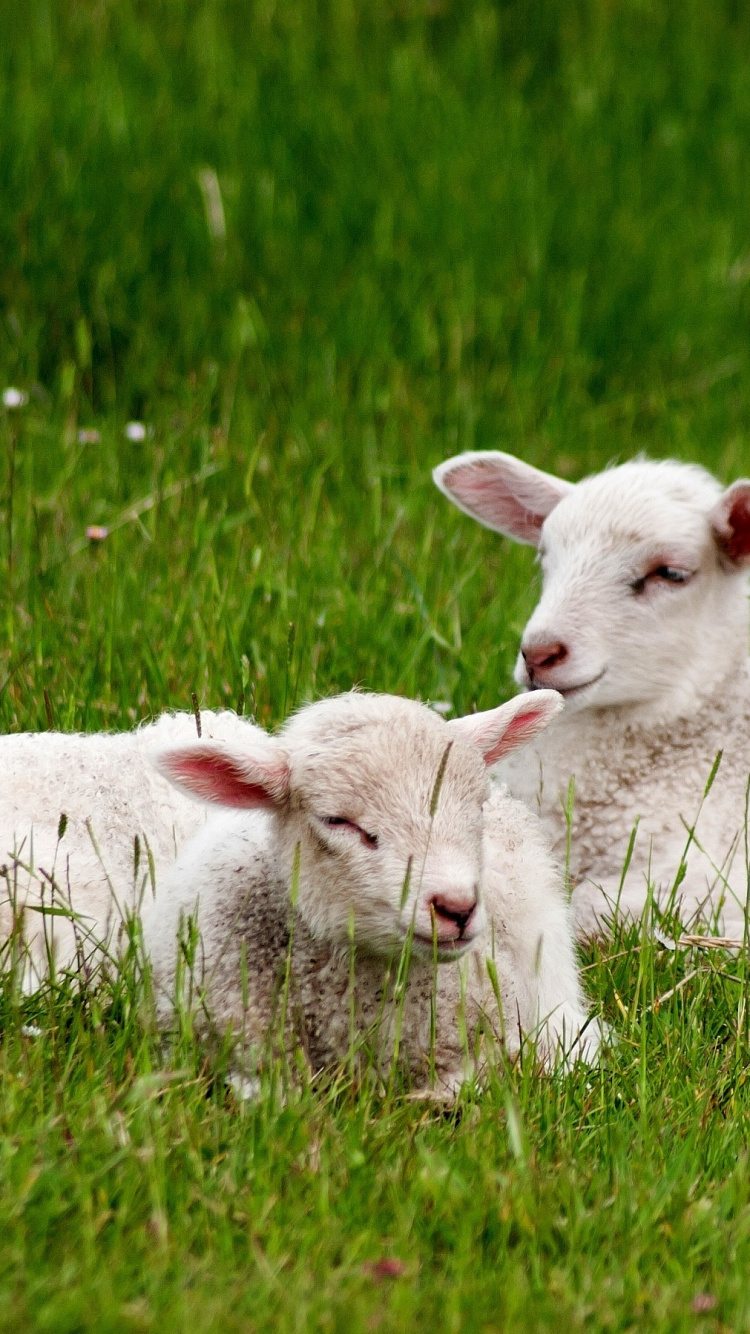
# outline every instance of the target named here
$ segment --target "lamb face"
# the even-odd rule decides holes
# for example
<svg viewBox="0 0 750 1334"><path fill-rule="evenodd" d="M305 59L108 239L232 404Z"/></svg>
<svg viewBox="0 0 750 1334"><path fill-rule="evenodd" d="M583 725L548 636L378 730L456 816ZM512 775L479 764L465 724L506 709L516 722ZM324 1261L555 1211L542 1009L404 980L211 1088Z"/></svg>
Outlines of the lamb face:
<svg viewBox="0 0 750 1334"><path fill-rule="evenodd" d="M515 672L519 684L532 688L555 681L570 703L582 708L646 702L670 693L699 648L708 641L712 659L718 649L714 632L718 606L725 601L724 585L738 578L724 572L710 516L719 498L719 488L709 476L680 465L633 463L583 481L545 520L538 549L543 575L542 598L525 629ZM704 663L700 663L698 680L702 680Z"/></svg>
<svg viewBox="0 0 750 1334"><path fill-rule="evenodd" d="M327 748L324 767L308 756L292 766L291 818L284 823L288 858L292 839L300 843L300 908L316 937L339 943L346 942L351 920L356 939L373 952L384 953L402 941L413 922L415 946L432 948L433 912L439 951L463 951L484 923L480 903L482 805L488 794L488 780L481 756L471 747L450 741L445 728L414 727L398 734L386 724L371 723ZM443 777L433 817L431 803L445 755Z"/></svg>
<svg viewBox="0 0 750 1334"><path fill-rule="evenodd" d="M161 770L191 794L226 805L266 809L270 815L280 874L289 884L299 848L298 911L315 938L346 948L351 938L364 951L383 955L400 946L413 925L414 950L431 954L434 935L440 958L453 957L467 949L485 925L479 896L482 873L483 805L489 792L486 765L536 733L560 707L560 699L550 691L518 699L496 710L447 723L420 704L390 696L345 695L310 706L293 718L277 739L263 737L244 753L208 743L171 750L160 757Z"/></svg>
<svg viewBox="0 0 750 1334"><path fill-rule="evenodd" d="M460 455L437 468L435 482L459 507L500 532L538 547L543 579L541 599L524 631L515 673L517 682L528 689L555 688L573 709L627 706L657 709L662 717L685 710L746 656L746 564L750 550L750 482L738 482L722 494L720 485L703 469L675 462L634 461L590 477L575 486L540 472L505 454Z"/></svg>

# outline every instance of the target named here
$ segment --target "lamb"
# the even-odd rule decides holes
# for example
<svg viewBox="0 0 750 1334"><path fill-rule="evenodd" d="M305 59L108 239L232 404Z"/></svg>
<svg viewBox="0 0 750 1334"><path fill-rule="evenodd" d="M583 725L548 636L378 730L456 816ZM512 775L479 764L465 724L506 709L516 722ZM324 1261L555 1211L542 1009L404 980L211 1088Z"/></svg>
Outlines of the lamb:
<svg viewBox="0 0 750 1334"><path fill-rule="evenodd" d="M572 485L501 452L463 454L442 463L433 476L438 486L458 507L492 529L538 548L543 578L541 598L524 631L514 677L524 689L555 688L566 698L566 711L530 750L499 765L498 774L514 794L540 812L559 856L566 843L565 805L571 777L575 788L572 836L573 905L579 937L605 932L617 911L638 918L652 893L661 910L675 910L684 924L741 941L745 935L748 876L746 841L747 784L750 771L747 582L750 559L750 480L738 480L726 489L703 468L674 461L633 460ZM722 756L711 786L710 781L719 752Z"/></svg>
<svg viewBox="0 0 750 1334"><path fill-rule="evenodd" d="M358 1044L374 1043L376 1064L382 1069L393 1056L397 1030L399 957L404 948L412 957L404 982L400 1050L416 1087L429 1096L433 1000L437 1026L432 1093L451 1098L466 1076L481 1068L474 1037L482 1023L497 1033L503 1020L507 1050L517 1053L523 1037L536 1039L541 1057L551 1063L575 1052L593 1061L600 1038L596 1024L587 1027L567 902L534 816L499 790L490 797L486 766L537 734L561 705L554 692L541 691L491 711L447 722L423 705L392 696L351 692L307 706L288 721L278 738L250 735L242 746L203 742L170 747L158 757L160 770L188 794L234 809L218 814L183 851L158 893L143 933L162 1027L169 1030L180 1002L193 1004L204 1035L232 1030L237 1072L251 1080L280 1007L279 988L289 959L291 975L285 1042L300 1041L315 1072L350 1054L353 1024ZM190 973L177 941L189 918L202 944ZM503 1003L500 1017L492 977Z"/></svg>
<svg viewBox="0 0 750 1334"><path fill-rule="evenodd" d="M83 963L89 973L116 947L124 916L152 899L151 879L167 871L182 844L194 834L206 814L157 773L149 759L152 750L197 736L193 713L166 714L134 731L116 734L21 733L0 737L0 939L7 942L14 925L20 921L25 945L23 963L25 987L32 990L53 963L56 970L76 968ZM235 742L259 728L229 711L215 713L206 710L200 714L202 735Z"/></svg>

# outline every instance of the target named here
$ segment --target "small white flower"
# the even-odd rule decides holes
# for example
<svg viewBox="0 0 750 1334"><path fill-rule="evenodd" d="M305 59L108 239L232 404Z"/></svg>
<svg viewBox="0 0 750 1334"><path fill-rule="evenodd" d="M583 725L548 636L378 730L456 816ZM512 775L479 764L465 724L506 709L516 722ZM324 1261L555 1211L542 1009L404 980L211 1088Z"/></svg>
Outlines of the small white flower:
<svg viewBox="0 0 750 1334"><path fill-rule="evenodd" d="M21 1026L21 1032L24 1036L31 1037L38 1037L42 1036L42 1029L36 1025L32 1024L25 1024Z"/></svg>
<svg viewBox="0 0 750 1334"><path fill-rule="evenodd" d="M446 715L453 711L453 705L451 701L441 700L443 701L432 701L430 706L432 710L442 715Z"/></svg>
<svg viewBox="0 0 750 1334"><path fill-rule="evenodd" d="M136 421L127 422L125 429L125 435L128 440L135 443L143 442L146 438L147 434L147 429L143 422Z"/></svg>
<svg viewBox="0 0 750 1334"><path fill-rule="evenodd" d="M3 404L7 409L12 410L20 409L26 405L28 401L28 393L15 387L8 387L3 391L2 398Z"/></svg>

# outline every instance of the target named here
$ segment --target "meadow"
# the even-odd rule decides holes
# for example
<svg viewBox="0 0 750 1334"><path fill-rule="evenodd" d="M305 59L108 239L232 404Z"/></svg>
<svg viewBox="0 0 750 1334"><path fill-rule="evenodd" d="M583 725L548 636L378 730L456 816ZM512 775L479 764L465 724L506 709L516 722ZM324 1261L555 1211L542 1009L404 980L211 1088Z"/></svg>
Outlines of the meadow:
<svg viewBox="0 0 750 1334"><path fill-rule="evenodd" d="M472 710L509 697L520 631L535 599L534 553L502 541L454 511L431 485L430 467L463 448L502 448L570 478L641 452L700 461L729 481L750 471L750 24L736 0L502 0L34 0L0 6L0 387L17 387L29 400L0 410L0 727L4 730L124 728L164 708L234 707L272 728L302 701L359 684ZM587 991L619 1037L599 1069L545 1080L526 1062L444 1116L402 1096L354 1086L344 1070L283 1094L272 1080L258 1104L240 1104L189 1034L168 1054L156 1038L134 964L93 990L64 977L26 997L11 970L0 987L0 1328L15 1331L483 1331L740 1331L750 1329L749 993L746 960L712 951L678 953L634 929L583 957Z"/></svg>

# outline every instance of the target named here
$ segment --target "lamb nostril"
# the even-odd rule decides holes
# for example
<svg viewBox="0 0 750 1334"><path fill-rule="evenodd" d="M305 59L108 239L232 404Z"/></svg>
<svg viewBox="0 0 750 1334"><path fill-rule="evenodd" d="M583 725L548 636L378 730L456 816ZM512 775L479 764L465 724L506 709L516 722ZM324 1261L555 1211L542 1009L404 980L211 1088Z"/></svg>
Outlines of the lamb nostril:
<svg viewBox="0 0 750 1334"><path fill-rule="evenodd" d="M436 896L430 900L430 906L437 918L454 923L459 927L459 935L463 934L475 911L477 904L476 899L470 900L458 899L454 900L440 896Z"/></svg>
<svg viewBox="0 0 750 1334"><path fill-rule="evenodd" d="M551 668L560 664L566 660L569 655L569 650L563 642L555 641L540 644L526 648L522 648L522 655L527 666L531 671Z"/></svg>

